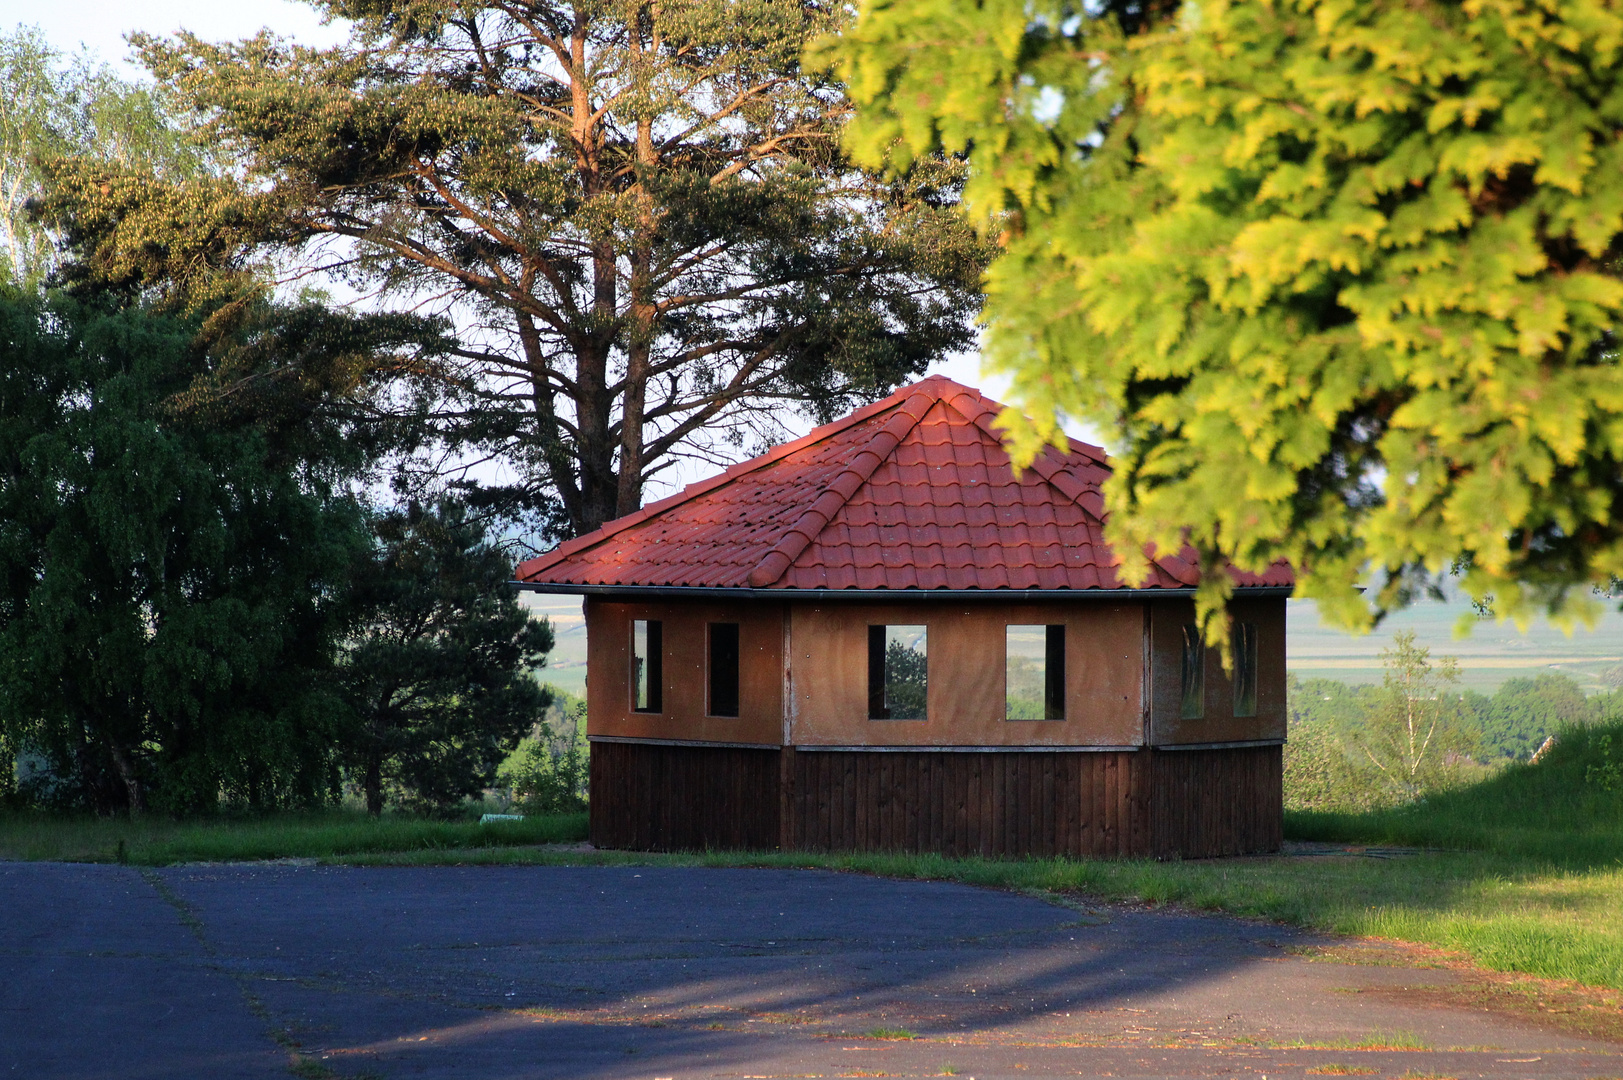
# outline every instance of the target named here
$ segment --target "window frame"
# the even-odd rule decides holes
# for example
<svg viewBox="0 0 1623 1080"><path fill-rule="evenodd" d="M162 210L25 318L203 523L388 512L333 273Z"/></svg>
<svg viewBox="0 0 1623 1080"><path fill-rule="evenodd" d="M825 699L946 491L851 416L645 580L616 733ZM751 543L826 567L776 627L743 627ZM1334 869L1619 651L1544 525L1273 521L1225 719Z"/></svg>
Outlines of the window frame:
<svg viewBox="0 0 1623 1080"><path fill-rule="evenodd" d="M630 711L642 715L663 715L663 619L631 619L628 660ZM638 697L639 656L637 650L637 636L639 623L645 628L643 632L647 654L647 701L645 706L639 708Z"/></svg>
<svg viewBox="0 0 1623 1080"><path fill-rule="evenodd" d="M1249 718L1258 716L1258 634L1256 622L1235 622L1232 627L1231 646L1234 674L1232 685L1232 698L1233 716L1237 718Z"/></svg>
<svg viewBox="0 0 1623 1080"><path fill-rule="evenodd" d="M1003 719L1007 722L1025 722L1030 720L1063 722L1066 718L1065 623L1006 623L1004 637L1004 702ZM1043 665L1043 717L1013 718L1009 716L1008 674L1010 654L1009 647L1009 632L1014 629L1031 630L1040 628L1044 631Z"/></svg>
<svg viewBox="0 0 1623 1080"><path fill-rule="evenodd" d="M734 622L706 622L706 716L725 719L736 719L740 717L742 704L742 664L741 623ZM731 712L720 711L717 707L717 629L728 628L730 633L723 631L722 638L731 637L732 654L731 661Z"/></svg>
<svg viewBox="0 0 1623 1080"><path fill-rule="evenodd" d="M1180 642L1180 691L1179 718L1185 720L1203 719L1205 715L1205 656L1206 648L1198 626L1194 623L1186 623L1181 625Z"/></svg>
<svg viewBox="0 0 1623 1080"><path fill-rule="evenodd" d="M868 672L868 699L867 720L927 721L929 717L929 625L925 623L887 623L883 624L868 624L867 633ZM895 627L917 628L920 632L924 646L925 671L924 676L924 715L913 717L893 717L886 693L890 680L886 668L889 640L889 630Z"/></svg>

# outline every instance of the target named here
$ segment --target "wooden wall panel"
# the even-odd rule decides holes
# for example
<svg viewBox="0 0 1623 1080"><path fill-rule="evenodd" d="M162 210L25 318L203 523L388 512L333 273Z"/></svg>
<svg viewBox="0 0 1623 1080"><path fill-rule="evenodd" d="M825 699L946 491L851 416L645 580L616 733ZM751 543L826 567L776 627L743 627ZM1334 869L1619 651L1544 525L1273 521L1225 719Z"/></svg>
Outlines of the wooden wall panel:
<svg viewBox="0 0 1623 1080"><path fill-rule="evenodd" d="M1068 603L976 603L957 606L938 602L875 604L849 602L797 603L790 607L790 742L799 745L850 746L1127 746L1143 744L1143 604L1088 601ZM1006 625L1061 623L1066 626L1066 719L1062 721L1008 721L1003 718ZM929 679L927 721L876 721L867 719L867 626L871 624L920 624L928 626Z"/></svg>
<svg viewBox="0 0 1623 1080"><path fill-rule="evenodd" d="M1253 622L1258 627L1258 675L1257 716L1233 717L1232 681L1223 670L1219 650L1206 649L1204 715L1196 720L1180 718L1181 628L1195 619L1193 601L1176 599L1151 603L1151 746L1284 739L1286 723L1286 602L1283 598L1235 599L1230 614L1237 621Z"/></svg>
<svg viewBox="0 0 1623 1080"><path fill-rule="evenodd" d="M781 745L783 732L783 605L772 602L715 603L699 601L631 603L588 598L585 607L588 637L588 734L624 737L751 743ZM733 718L707 716L707 624L711 622L740 623L740 717ZM663 621L663 710L661 714L638 713L630 710L629 652L631 624L634 619L657 619Z"/></svg>
<svg viewBox="0 0 1623 1080"><path fill-rule="evenodd" d="M1279 746L1203 750L1074 752L831 751L751 749L594 741L591 762L591 841L597 847L642 850L718 849L937 852L947 855L1196 858L1275 851L1282 841L1282 754Z"/></svg>
<svg viewBox="0 0 1623 1080"><path fill-rule="evenodd" d="M594 847L638 850L772 850L780 845L780 759L778 750L683 746L595 741L592 745L590 764L589 836Z"/></svg>
<svg viewBox="0 0 1623 1080"><path fill-rule="evenodd" d="M1129 853L1126 838L1147 833L1128 819L1145 814L1146 806L1133 803L1120 780L1149 759L1143 753L1091 752L815 751L802 748L795 753L794 795L789 802L787 831L796 847L809 850L931 851L949 855L1103 856Z"/></svg>
<svg viewBox="0 0 1623 1080"><path fill-rule="evenodd" d="M1276 851L1282 842L1282 748L1278 746L1200 750L1153 751L1153 790L1148 821L1152 832L1151 851L1158 857L1198 858Z"/></svg>

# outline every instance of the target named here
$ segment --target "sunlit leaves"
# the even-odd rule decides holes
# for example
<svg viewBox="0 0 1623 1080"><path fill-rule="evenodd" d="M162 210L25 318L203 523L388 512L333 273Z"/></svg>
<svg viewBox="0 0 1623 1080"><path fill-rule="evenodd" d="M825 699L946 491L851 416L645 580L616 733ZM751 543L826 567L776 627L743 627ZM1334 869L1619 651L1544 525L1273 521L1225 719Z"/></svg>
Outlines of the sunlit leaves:
<svg viewBox="0 0 1623 1080"><path fill-rule="evenodd" d="M1623 75L1623 13L1597 0L1396 3L1385 0L1201 0L1150 32L1123 41L1106 16L1092 21L1062 6L938 5L975 32L931 52L936 6L869 4L851 41L836 47L864 92L855 145L872 159L902 160L937 141L969 151L974 199L1006 252L989 274L988 347L1034 421L1009 416L1016 447L1029 454L1055 435L1054 410L1088 417L1112 434L1111 535L1129 573L1142 567L1141 550L1195 545L1206 568L1201 610L1217 617L1229 584L1223 563L1254 571L1288 558L1303 586L1344 622L1357 627L1452 570L1502 614L1520 618L1541 607L1564 619L1585 614L1589 590L1622 571L1623 389L1614 330L1623 311ZM1004 161L1003 151L1041 134L1019 105L1033 83L1067 89L1044 170ZM974 73L975 102L900 92L955 68ZM1363 598L1355 588L1373 566L1382 584Z"/></svg>

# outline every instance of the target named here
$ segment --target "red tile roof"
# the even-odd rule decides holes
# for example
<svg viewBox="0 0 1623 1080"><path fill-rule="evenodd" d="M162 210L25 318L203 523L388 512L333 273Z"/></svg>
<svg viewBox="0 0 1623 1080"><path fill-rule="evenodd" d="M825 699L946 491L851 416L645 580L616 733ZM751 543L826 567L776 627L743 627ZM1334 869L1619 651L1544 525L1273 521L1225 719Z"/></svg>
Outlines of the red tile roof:
<svg viewBox="0 0 1623 1080"><path fill-rule="evenodd" d="M1103 538L1104 505L1099 488L1110 471L1102 449L1072 440L1069 455L1051 448L1017 478L993 424L1002 406L950 380L935 375L832 423L519 565L520 581L557 586L581 586L895 590L1088 590L1124 588ZM1146 588L1190 588L1197 571L1184 557L1155 558ZM1240 586L1289 586L1290 569L1278 565L1262 575L1236 574Z"/></svg>

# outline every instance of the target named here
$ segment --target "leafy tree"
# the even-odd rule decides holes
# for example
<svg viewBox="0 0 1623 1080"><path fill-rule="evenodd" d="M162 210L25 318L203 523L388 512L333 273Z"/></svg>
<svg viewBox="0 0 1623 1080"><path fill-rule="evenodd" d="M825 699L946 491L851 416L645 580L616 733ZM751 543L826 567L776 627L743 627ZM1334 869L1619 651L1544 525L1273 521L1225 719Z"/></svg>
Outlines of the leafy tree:
<svg viewBox="0 0 1623 1080"><path fill-rule="evenodd" d="M1476 750L1475 733L1464 724L1459 700L1454 688L1458 680L1458 660L1452 656L1431 660L1429 649L1418 645L1411 630L1395 634L1392 646L1380 654L1385 673L1382 684L1360 724L1343 729L1349 751L1360 768L1365 769L1369 780L1398 798L1410 799L1452 783L1461 762Z"/></svg>
<svg viewBox="0 0 1623 1080"><path fill-rule="evenodd" d="M441 373L449 397L421 421L466 457L501 456L513 481L484 494L498 505L549 514L553 532L579 533L639 506L645 482L681 452L705 453L781 430L772 417L788 401L825 418L880 393L944 353L969 345L987 251L955 209L962 168L934 157L892 182L851 166L838 146L848 110L839 84L800 69L799 54L807 37L838 27L843 11L806 0L562 3L551 0L326 0L317 6L355 26L349 45L318 52L264 36L232 45L135 38L148 67L197 117L199 138L221 149L237 172L170 186L80 163L54 172L55 198L106 267L142 267L144 276L216 274L222 265L172 257L206 236L231 237L234 267L265 257L317 261L386 301L455 315L464 334Z"/></svg>
<svg viewBox="0 0 1623 1080"><path fill-rule="evenodd" d="M900 640L890 640L886 646L884 664L884 703L889 719L925 719L927 715L927 654L911 643Z"/></svg>
<svg viewBox="0 0 1623 1080"><path fill-rule="evenodd" d="M357 726L346 737L346 755L359 780L370 812L381 813L387 789L398 791L409 802L441 807L478 792L493 781L498 766L541 715L551 697L532 676L554 643L549 623L530 619L510 585L513 566L458 503L444 500L431 508L416 504L378 517L374 525L379 552L359 588L357 602L369 615L364 626L347 647L343 665L346 692Z"/></svg>
<svg viewBox="0 0 1623 1080"><path fill-rule="evenodd" d="M1287 675L1287 698L1288 722L1292 724L1321 724L1338 728L1356 726L1371 707L1376 688L1368 686L1352 686L1336 680L1317 678L1302 680L1294 675Z"/></svg>
<svg viewBox="0 0 1623 1080"><path fill-rule="evenodd" d="M1591 723L1596 717L1596 708L1584 695L1578 684L1567 675L1541 673L1532 678L1512 678L1503 683L1490 700L1485 715L1480 719L1483 749L1490 758L1512 758L1526 760L1550 736L1563 728Z"/></svg>
<svg viewBox="0 0 1623 1080"><path fill-rule="evenodd" d="M1623 568L1623 390L1614 331L1623 308L1623 54L1623 14L1599 0L1479 0L1402 4L1365 0L1210 0L1137 33L1069 2L903 3L870 0L852 33L825 47L861 108L850 139L858 161L901 167L939 150L969 154L968 202L1005 250L990 272L987 315L990 358L1011 374L1034 425L1009 416L1022 455L1056 435L1055 409L1084 416L1107 429L1116 455L1109 534L1129 576L1143 569L1143 545L1199 551L1203 618L1216 620L1231 583L1222 563L1256 570L1286 558L1329 614L1360 627L1457 568L1470 595L1518 618L1541 604L1558 616L1582 615L1595 604L1581 585L1606 583ZM1366 602L1355 589L1370 564L1387 575Z"/></svg>
<svg viewBox="0 0 1623 1080"><path fill-rule="evenodd" d="M1284 750L1284 797L1287 808L1299 810L1355 811L1369 809L1393 801L1384 784L1372 781L1367 760L1355 755L1350 735L1364 726L1378 690L1370 686L1350 686L1339 681L1320 678L1302 680L1294 675L1287 675L1287 740Z"/></svg>
<svg viewBox="0 0 1623 1080"><path fill-rule="evenodd" d="M56 264L55 238L44 224L24 211L28 202L42 194L45 179L39 160L70 155L174 176L195 172L201 157L167 121L161 97L151 88L126 81L84 52L68 58L50 47L39 29L19 26L9 34L0 33L0 98L7 106L0 113L0 252L0 282L23 288L35 288Z"/></svg>
<svg viewBox="0 0 1623 1080"><path fill-rule="evenodd" d="M204 423L170 406L210 360L193 349L195 326L139 308L69 299L0 295L0 729L11 746L44 757L59 801L98 810L207 809L222 797L256 807L317 802L336 792L334 745L341 705L329 676L334 645L349 619L346 580L366 541L359 507L329 477L328 463L286 430L246 423Z"/></svg>
<svg viewBox="0 0 1623 1080"><path fill-rule="evenodd" d="M586 702L550 685L554 699L532 732L499 770L498 779L509 786L516 807L526 813L543 814L577 812L586 808L589 782L589 746L585 740Z"/></svg>

